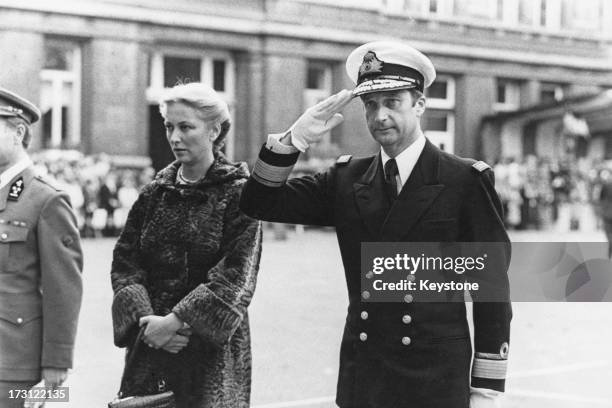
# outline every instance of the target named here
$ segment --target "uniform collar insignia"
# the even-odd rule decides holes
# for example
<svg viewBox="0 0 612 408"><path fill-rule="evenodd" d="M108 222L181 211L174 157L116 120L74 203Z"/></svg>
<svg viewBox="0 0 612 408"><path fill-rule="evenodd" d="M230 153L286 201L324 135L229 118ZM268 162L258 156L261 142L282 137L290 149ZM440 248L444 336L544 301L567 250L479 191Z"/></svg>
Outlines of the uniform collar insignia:
<svg viewBox="0 0 612 408"><path fill-rule="evenodd" d="M382 72L384 62L378 59L375 53L369 50L363 57L363 61L359 69L359 75L360 77L367 74L378 73Z"/></svg>
<svg viewBox="0 0 612 408"><path fill-rule="evenodd" d="M9 193L8 196L8 200L14 201L18 200L24 188L24 184L23 177L19 177L10 187Z"/></svg>

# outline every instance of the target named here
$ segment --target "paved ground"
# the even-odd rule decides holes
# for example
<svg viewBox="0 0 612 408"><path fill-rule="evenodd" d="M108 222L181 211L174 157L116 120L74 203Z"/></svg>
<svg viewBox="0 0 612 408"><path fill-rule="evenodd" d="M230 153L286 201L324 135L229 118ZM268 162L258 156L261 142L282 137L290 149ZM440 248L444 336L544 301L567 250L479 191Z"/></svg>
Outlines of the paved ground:
<svg viewBox="0 0 612 408"><path fill-rule="evenodd" d="M278 408L301 407L315 408L334 407L333 398L336 383L339 343L346 310L346 291L335 236L331 233L312 231L300 235L290 234L288 241L273 241L271 231L267 231L257 292L250 309L254 357L252 402L254 408ZM612 303L515 303L508 387L504 408L583 408L612 407ZM75 368L70 379L71 401L68 405L56 403L52 407L103 407L116 393L122 367L122 352L113 346L109 309L111 298L109 275L113 240L90 240L85 242L86 260L84 279L86 291L79 329ZM562 234L537 232L512 234L514 240L602 241L604 234Z"/></svg>

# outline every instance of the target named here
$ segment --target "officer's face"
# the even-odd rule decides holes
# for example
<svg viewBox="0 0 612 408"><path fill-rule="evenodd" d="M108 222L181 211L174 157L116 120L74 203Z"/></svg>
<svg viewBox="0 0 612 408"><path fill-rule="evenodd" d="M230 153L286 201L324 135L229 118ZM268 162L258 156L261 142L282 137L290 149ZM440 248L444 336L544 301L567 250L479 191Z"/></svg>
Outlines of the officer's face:
<svg viewBox="0 0 612 408"><path fill-rule="evenodd" d="M20 142L17 132L17 128L9 123L4 117L0 117L0 171L11 165L17 156L19 151L18 149Z"/></svg>
<svg viewBox="0 0 612 408"><path fill-rule="evenodd" d="M203 161L208 157L211 157L213 142L218 135L220 130L219 126L213 126L203 119L194 108L179 102L169 103L166 109L164 120L167 139L177 160L185 164L196 164Z"/></svg>
<svg viewBox="0 0 612 408"><path fill-rule="evenodd" d="M394 157L411 144L418 137L420 126L419 121L425 109L425 99L421 97L415 101L408 90L401 90L397 91L388 91L366 94L362 98L364 104L367 124L370 131L375 140L381 145L387 154Z"/></svg>

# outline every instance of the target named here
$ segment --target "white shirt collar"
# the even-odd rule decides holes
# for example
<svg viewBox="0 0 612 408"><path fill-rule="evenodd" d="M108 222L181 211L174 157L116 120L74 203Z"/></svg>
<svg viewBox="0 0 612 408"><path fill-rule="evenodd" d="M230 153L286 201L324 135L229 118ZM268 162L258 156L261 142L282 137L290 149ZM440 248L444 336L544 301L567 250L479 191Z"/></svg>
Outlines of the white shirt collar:
<svg viewBox="0 0 612 408"><path fill-rule="evenodd" d="M0 189L3 188L20 173L32 164L32 160L26 156L22 158L17 162L13 165L0 174Z"/></svg>
<svg viewBox="0 0 612 408"><path fill-rule="evenodd" d="M395 158L398 168L400 182L397 187L403 186L409 177L416 164L416 163L422 152L426 143L426 138L422 133L411 145L406 148L399 154ZM381 155L383 167L390 158L381 147Z"/></svg>

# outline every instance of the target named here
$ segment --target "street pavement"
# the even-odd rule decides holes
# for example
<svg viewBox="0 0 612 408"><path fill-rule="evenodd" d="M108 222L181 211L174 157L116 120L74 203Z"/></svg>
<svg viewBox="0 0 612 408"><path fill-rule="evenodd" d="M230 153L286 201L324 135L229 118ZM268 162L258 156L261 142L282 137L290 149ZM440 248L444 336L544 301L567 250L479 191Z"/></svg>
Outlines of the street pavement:
<svg viewBox="0 0 612 408"><path fill-rule="evenodd" d="M347 294L335 234L329 231L307 230L302 234L291 232L286 241L275 241L271 230L266 231L257 290L249 311L252 334L253 370L252 402L253 408L282 408L297 407L318 408L335 407L334 398L338 368L339 345L347 306ZM515 303L510 352L509 377L503 403L504 408L582 408L612 407L612 303ZM118 388L123 362L123 351L113 346L110 307L112 296L109 275L114 239L85 240L84 299L77 340L75 367L67 384L70 388L70 403L53 403L51 407L102 407L113 398ZM550 241L583 242L603 241L606 237L600 232L587 233L522 232L510 234L515 241Z"/></svg>

